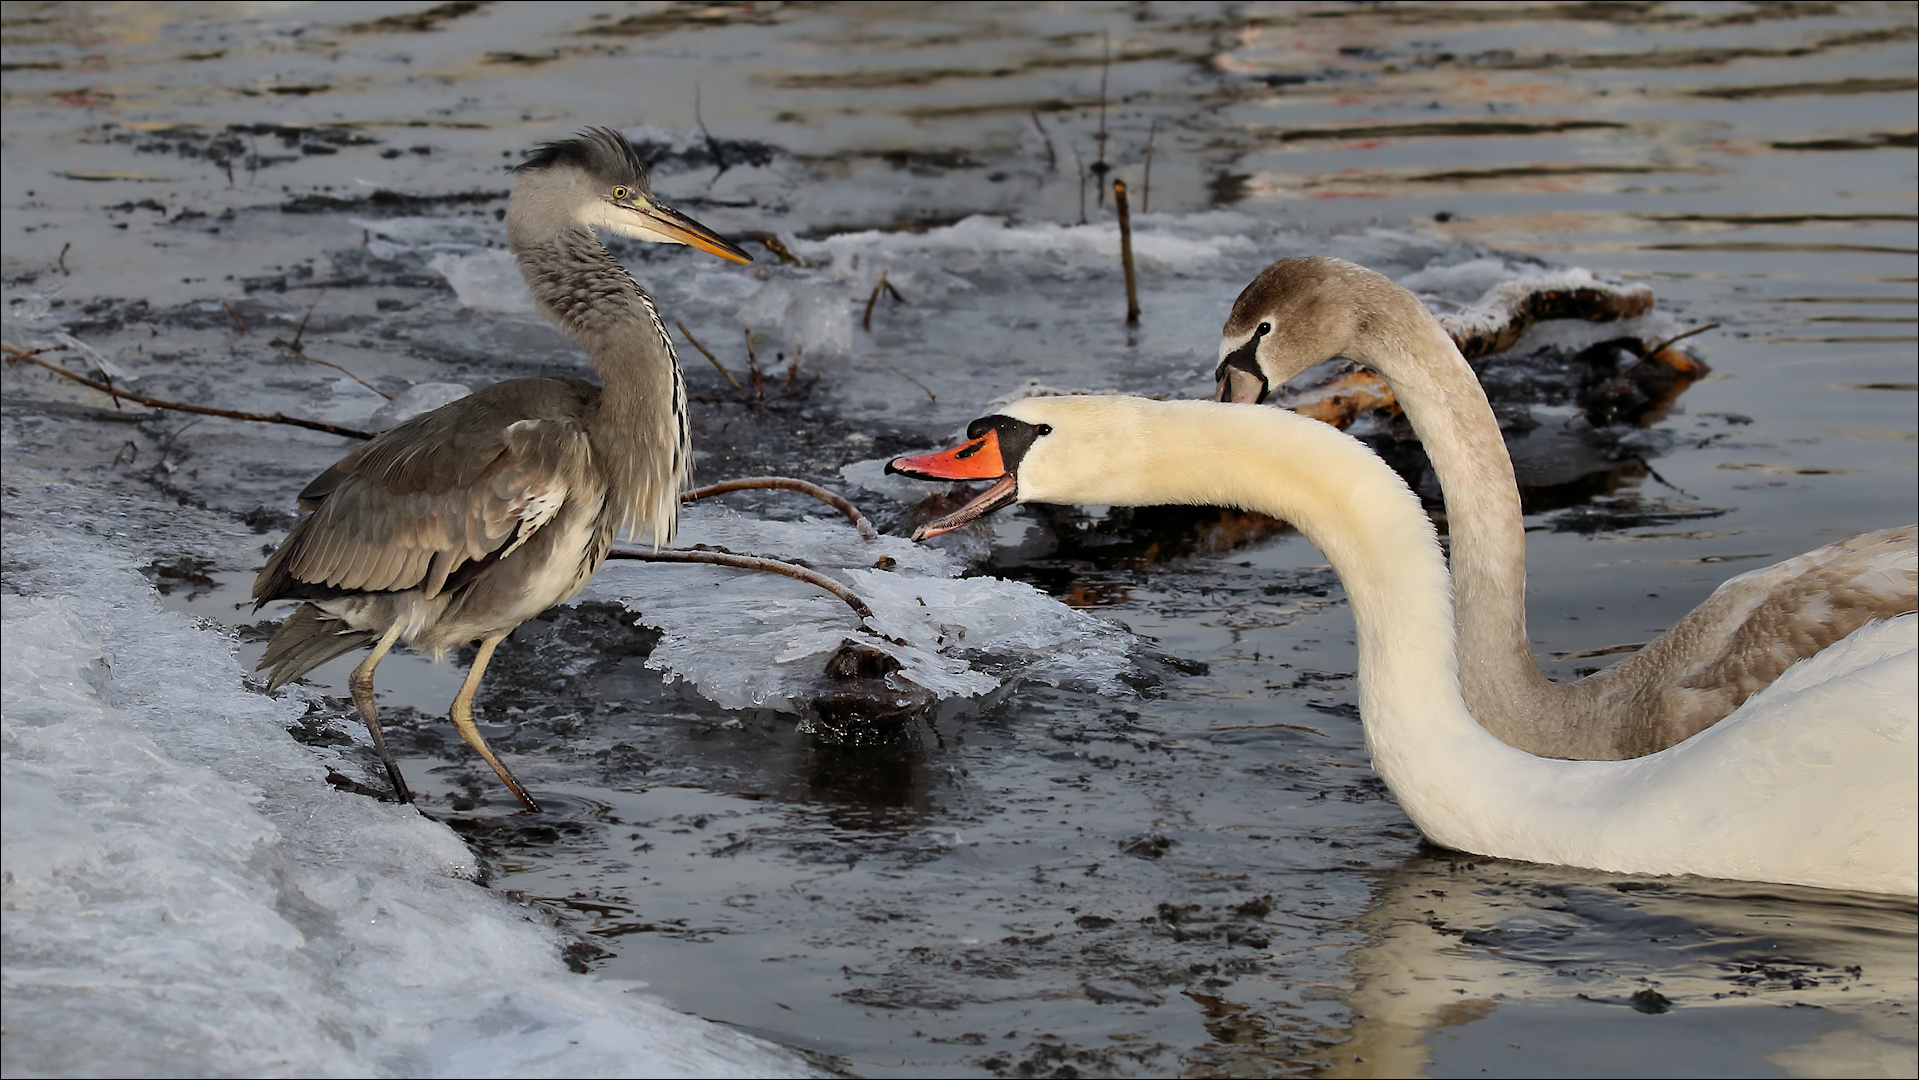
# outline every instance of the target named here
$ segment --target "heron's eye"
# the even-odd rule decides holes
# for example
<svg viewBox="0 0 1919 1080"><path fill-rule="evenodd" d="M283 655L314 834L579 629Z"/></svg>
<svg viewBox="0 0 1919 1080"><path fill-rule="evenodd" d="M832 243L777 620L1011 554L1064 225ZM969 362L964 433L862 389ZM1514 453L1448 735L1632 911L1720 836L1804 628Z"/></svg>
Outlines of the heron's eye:
<svg viewBox="0 0 1919 1080"><path fill-rule="evenodd" d="M612 197L617 200L624 199L628 196L629 192L628 188L624 186L617 186L612 189Z"/></svg>

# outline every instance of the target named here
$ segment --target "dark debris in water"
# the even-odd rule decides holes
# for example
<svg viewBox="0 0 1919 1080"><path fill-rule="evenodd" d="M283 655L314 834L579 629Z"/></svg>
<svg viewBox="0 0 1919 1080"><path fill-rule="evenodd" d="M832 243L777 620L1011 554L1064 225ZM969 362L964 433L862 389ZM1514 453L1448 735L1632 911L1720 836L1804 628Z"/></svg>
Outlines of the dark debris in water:
<svg viewBox="0 0 1919 1080"><path fill-rule="evenodd" d="M505 189L490 190L486 189L432 194L409 193L380 189L367 195L346 196L312 193L298 195L280 204L281 212L299 214L342 212L372 213L388 216L412 214L434 207L480 204L506 200L510 192Z"/></svg>
<svg viewBox="0 0 1919 1080"><path fill-rule="evenodd" d="M173 155L188 160L202 160L251 172L299 161L304 157L337 154L341 149L379 145L380 141L351 125L300 125L263 121L251 123L234 123L221 128L185 125L152 130L135 130L108 124L105 128L107 141L130 146L141 153Z"/></svg>
<svg viewBox="0 0 1919 1080"><path fill-rule="evenodd" d="M1728 513L1728 509L1671 504L1630 496L1617 498L1596 498L1589 502L1568 506L1553 512L1548 519L1552 532L1592 534L1715 518Z"/></svg>

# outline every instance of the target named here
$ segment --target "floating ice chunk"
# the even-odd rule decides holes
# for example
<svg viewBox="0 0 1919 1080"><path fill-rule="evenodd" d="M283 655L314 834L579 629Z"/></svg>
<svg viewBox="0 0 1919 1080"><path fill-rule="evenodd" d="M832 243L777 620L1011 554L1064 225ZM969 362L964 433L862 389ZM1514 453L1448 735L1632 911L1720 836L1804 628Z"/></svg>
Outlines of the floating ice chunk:
<svg viewBox="0 0 1919 1080"><path fill-rule="evenodd" d="M796 345L817 356L843 355L852 347L853 301L838 290L830 291L782 278L773 278L745 300L737 311L738 320L751 331L777 333L790 347Z"/></svg>
<svg viewBox="0 0 1919 1080"><path fill-rule="evenodd" d="M1113 695L1131 692L1120 677L1131 669L1132 635L1068 606L1025 583L990 577L939 579L870 570L850 570L845 573L875 613L866 623L886 638L907 641L907 648L890 641L877 644L903 662L902 674L942 696L972 696L990 691L1013 676Z"/></svg>
<svg viewBox="0 0 1919 1080"><path fill-rule="evenodd" d="M693 506L683 515L678 541L681 546L704 544L740 553L772 555L790 561L801 561L818 569L839 568L870 568L883 559L890 560L903 573L952 578L963 571L964 566L943 552L899 537L882 536L870 541L862 539L844 519L785 521L749 517L719 506Z"/></svg>
<svg viewBox="0 0 1919 1080"><path fill-rule="evenodd" d="M390 400L373 414L368 424L370 430L383 431L407 420L465 397L471 393L470 388L463 384L436 382L427 382L413 385Z"/></svg>
<svg viewBox="0 0 1919 1080"><path fill-rule="evenodd" d="M3 795L5 1022L7 1071L24 1075L791 1075L811 1070L781 1050L636 997L631 986L567 972L556 935L526 910L472 883L474 858L452 831L406 807L381 804L330 788L318 760L285 733L305 710L292 696L269 697L246 688L228 639L163 609L129 555L75 529L53 534L16 521L7 530L9 592L0 595L0 654L6 673L0 716L0 791Z"/></svg>
<svg viewBox="0 0 1919 1080"><path fill-rule="evenodd" d="M99 351L91 346L65 333L53 334L55 343L65 346L77 356L86 361L83 369L111 380L127 381L126 373Z"/></svg>
<svg viewBox="0 0 1919 1080"><path fill-rule="evenodd" d="M495 225L478 225L468 219L453 217L408 216L382 219L350 219L352 224L366 231L370 242L384 241L408 250L434 248L483 247L488 241L502 239L502 231Z"/></svg>
<svg viewBox="0 0 1919 1080"><path fill-rule="evenodd" d="M881 457L847 464L840 469L841 475L846 484L859 491L873 494L900 504L916 504L938 489L923 481L885 472L892 457Z"/></svg>
<svg viewBox="0 0 1919 1080"><path fill-rule="evenodd" d="M1107 269L1118 264L1119 240L1116 222L1072 226L1044 223L1013 225L999 218L977 214L952 225L915 234L871 231L842 234L818 240L794 240L793 250L811 259L829 259L838 266L848 266L854 254L862 254L868 263L891 256L937 255L945 270L965 274L1008 260L1049 263L1060 269ZM1187 234L1185 230L1141 228L1134 235L1135 262L1143 269L1174 274L1193 272L1226 256L1252 250L1254 239L1234 232Z"/></svg>
<svg viewBox="0 0 1919 1080"><path fill-rule="evenodd" d="M864 623L842 601L806 584L778 576L710 567L619 562L608 565L583 596L621 602L663 635L647 663L670 678L682 678L722 707L798 711L833 653L848 639L876 649L900 661L899 675L943 698L979 696L1017 679L1086 686L1110 693L1125 693L1134 639L1114 626L1075 610L1025 584L993 578L959 578L963 565L946 552L891 536L864 541L842 520L771 521L702 506L688 513L679 538L682 545L696 543L799 561L851 585L874 612ZM884 558L892 569L874 567Z"/></svg>
<svg viewBox="0 0 1919 1080"><path fill-rule="evenodd" d="M467 252L441 251L429 260L428 265L443 276L454 290L463 306L474 310L510 314L533 314L536 310L519 269L510 251L503 249L483 249Z"/></svg>
<svg viewBox="0 0 1919 1080"><path fill-rule="evenodd" d="M1490 255L1451 263L1436 262L1400 278L1398 283L1409 290L1422 295L1437 296L1461 305L1474 302L1495 286L1522 276L1528 272L1538 273L1539 267L1516 267L1504 259Z"/></svg>

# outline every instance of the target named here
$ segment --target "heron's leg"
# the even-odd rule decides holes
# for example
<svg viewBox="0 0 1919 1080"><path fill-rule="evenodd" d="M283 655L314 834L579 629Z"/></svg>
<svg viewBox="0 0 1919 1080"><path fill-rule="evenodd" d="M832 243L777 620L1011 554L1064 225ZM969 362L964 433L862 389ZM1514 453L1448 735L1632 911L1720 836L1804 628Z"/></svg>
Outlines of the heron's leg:
<svg viewBox="0 0 1919 1080"><path fill-rule="evenodd" d="M466 743L481 755L528 811L539 812L540 807L487 746L472 718L472 701L495 648L507 636L503 633L485 638L481 643L462 687L451 706L450 715L459 733Z"/></svg>
<svg viewBox="0 0 1919 1080"><path fill-rule="evenodd" d="M412 803L413 799L395 758L386 743L376 710L374 692L374 677L375 669L397 640L403 626L397 620L378 641L370 654L350 675L349 684L351 695L390 778L397 800L403 803Z"/></svg>

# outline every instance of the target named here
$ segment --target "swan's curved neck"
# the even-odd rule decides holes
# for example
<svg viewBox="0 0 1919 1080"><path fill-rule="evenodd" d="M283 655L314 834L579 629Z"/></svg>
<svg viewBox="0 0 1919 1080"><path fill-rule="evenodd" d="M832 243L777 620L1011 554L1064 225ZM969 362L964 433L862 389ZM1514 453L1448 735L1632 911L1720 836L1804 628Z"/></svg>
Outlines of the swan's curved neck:
<svg viewBox="0 0 1919 1080"><path fill-rule="evenodd" d="M1474 721L1459 693L1449 579L1430 523L1417 499L1389 467L1359 442L1326 425L1283 411L1248 405L1107 399L1100 426L1110 433L1095 449L1035 445L1020 470L1021 500L1140 505L1171 502L1236 506L1282 517L1295 525L1328 557L1346 588L1358 628L1361 706L1374 765L1420 828L1443 844L1475 787L1456 780L1511 768L1524 755L1502 744Z"/></svg>
<svg viewBox="0 0 1919 1080"><path fill-rule="evenodd" d="M1386 378L1416 431L1444 490L1454 586L1457 594L1459 667L1471 709L1497 733L1503 718L1527 716L1526 704L1549 682L1539 673L1528 643L1525 596L1526 538L1514 472L1497 423L1478 380L1449 337L1432 319L1422 317L1399 324L1409 333L1372 341L1348 353Z"/></svg>

